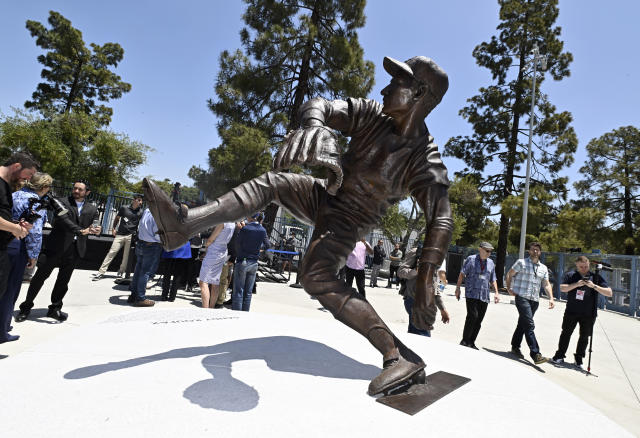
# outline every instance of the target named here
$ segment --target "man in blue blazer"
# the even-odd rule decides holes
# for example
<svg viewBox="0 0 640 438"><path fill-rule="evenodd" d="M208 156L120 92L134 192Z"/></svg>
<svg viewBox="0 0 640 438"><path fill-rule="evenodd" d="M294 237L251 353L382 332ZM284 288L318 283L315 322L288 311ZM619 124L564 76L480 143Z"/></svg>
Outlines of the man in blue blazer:
<svg viewBox="0 0 640 438"><path fill-rule="evenodd" d="M66 214L56 217L52 230L45 242L45 246L38 261L38 268L31 281L25 301L20 306L20 312L16 318L16 322L24 321L28 316L34 304L34 300L46 280L51 274L54 268L59 267L59 272L51 296L51 304L48 311L47 316L62 322L68 318L67 313L61 311L63 303L62 301L68 290L68 283L75 268L77 261L85 255L88 237L89 234L100 234L101 227L92 227L93 222L98 219L99 213L95 206L85 201L90 192L88 181L76 181L73 186L72 196L60 200L68 210Z"/></svg>

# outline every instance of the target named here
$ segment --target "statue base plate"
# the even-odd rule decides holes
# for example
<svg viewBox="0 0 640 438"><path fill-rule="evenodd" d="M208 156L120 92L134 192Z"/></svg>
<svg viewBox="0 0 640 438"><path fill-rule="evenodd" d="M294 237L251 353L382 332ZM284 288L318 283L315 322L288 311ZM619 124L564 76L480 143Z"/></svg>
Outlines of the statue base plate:
<svg viewBox="0 0 640 438"><path fill-rule="evenodd" d="M425 384L421 384L413 385L405 391L400 393L380 397L376 401L410 415L414 415L433 403L471 381L471 379L461 376L442 371L439 371L428 376Z"/></svg>

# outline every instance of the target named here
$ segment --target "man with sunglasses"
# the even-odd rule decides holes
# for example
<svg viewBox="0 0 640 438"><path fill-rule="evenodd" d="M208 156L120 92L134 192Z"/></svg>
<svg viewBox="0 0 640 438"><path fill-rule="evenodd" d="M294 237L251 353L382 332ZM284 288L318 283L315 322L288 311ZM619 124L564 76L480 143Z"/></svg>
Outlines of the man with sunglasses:
<svg viewBox="0 0 640 438"><path fill-rule="evenodd" d="M472 348L477 350L475 343L490 300L490 288L494 289L494 302L499 303L499 297L495 271L495 265L490 256L494 248L489 242L483 242L479 245L478 254L472 255L466 258L457 281L455 293L457 299L460 300L461 291L460 287L464 278L465 281L465 296L467 312L462 338L460 345Z"/></svg>

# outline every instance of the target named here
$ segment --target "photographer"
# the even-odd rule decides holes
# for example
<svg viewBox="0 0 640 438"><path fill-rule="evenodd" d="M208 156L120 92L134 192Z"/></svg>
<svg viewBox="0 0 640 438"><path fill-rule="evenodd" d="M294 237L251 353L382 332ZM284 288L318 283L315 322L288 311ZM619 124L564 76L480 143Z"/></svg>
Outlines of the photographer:
<svg viewBox="0 0 640 438"><path fill-rule="evenodd" d="M60 200L68 212L57 217L53 224L53 228L45 243L44 249L38 263L38 268L31 281L25 301L20 305L20 311L16 319L16 323L26 320L34 304L34 300L42 287L45 281L51 274L54 268L59 267L57 278L51 294L51 304L46 315L63 323L69 315L61 311L63 303L62 301L68 290L68 284L79 258L84 257L89 234L100 235L101 227L93 224L98 218L99 214L97 208L85 200L90 192L89 184L85 181L76 181L73 185L72 196Z"/></svg>
<svg viewBox="0 0 640 438"><path fill-rule="evenodd" d="M26 183L26 187L13 193L12 198L13 203L12 214L13 221L25 220L33 225L27 236L23 239L13 239L8 246L8 253L10 264L10 268L6 292L0 300L0 342L16 341L20 336L10 334L13 309L21 288L23 274L26 267L34 267L41 249L42 239L42 228L47 216L46 208L49 202L42 199L50 189L53 180L50 175L38 172Z"/></svg>
<svg viewBox="0 0 640 438"><path fill-rule="evenodd" d="M553 363L562 363L569 344L570 339L577 324L579 324L579 337L574 357L576 366L582 368L582 364L585 354L589 336L591 336L597 313L596 303L598 298L598 294L605 296L612 296L612 291L603 277L590 271L590 260L585 256L580 256L575 260L576 269L567 273L560 285L561 292L567 293L567 303L562 324L562 328L557 351L552 359Z"/></svg>
<svg viewBox="0 0 640 438"><path fill-rule="evenodd" d="M411 249L407 252L403 261L399 267L397 274L401 280L402 284L400 292L404 297L404 306L409 316L408 333L416 334L431 337L431 330L421 330L415 327L412 321L413 316L412 312L415 296L416 285L418 273L419 258L418 254L422 254L422 247L420 245ZM435 286L435 301L436 307L440 310L442 322L446 324L451 320L445 307L441 296L441 292L446 284L446 260L437 268L433 280Z"/></svg>

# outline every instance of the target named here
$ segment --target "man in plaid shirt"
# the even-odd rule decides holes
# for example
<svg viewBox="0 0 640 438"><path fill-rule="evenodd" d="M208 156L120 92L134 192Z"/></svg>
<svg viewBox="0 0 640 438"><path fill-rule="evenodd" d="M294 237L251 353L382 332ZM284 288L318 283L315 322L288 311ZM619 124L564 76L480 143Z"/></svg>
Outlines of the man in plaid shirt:
<svg viewBox="0 0 640 438"><path fill-rule="evenodd" d="M506 284L508 293L515 296L515 302L519 315L518 323L513 335L511 343L512 347L511 352L519 358L525 359L519 348L524 337L530 349L530 355L535 364L545 363L548 359L542 356L534 332L535 325L533 319L539 304L539 292L542 285L550 298L549 305L550 310L554 308L554 300L547 267L539 261L542 248L540 243L534 242L529 245L529 258L518 259L506 275Z"/></svg>

